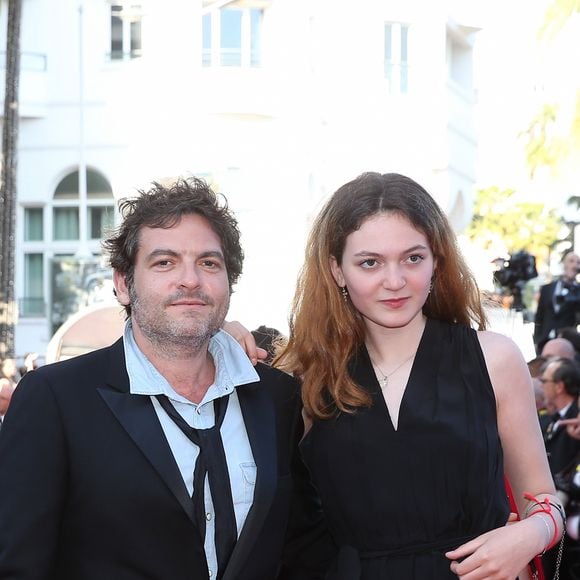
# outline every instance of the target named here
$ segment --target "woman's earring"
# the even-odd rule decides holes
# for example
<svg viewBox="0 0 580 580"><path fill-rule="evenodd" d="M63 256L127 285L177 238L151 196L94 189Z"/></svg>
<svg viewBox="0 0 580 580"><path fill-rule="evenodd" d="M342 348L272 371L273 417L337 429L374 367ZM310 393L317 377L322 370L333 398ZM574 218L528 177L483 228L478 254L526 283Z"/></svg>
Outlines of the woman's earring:
<svg viewBox="0 0 580 580"><path fill-rule="evenodd" d="M429 287L428 294L429 295L433 289L434 285L433 279L431 279Z"/></svg>
<svg viewBox="0 0 580 580"><path fill-rule="evenodd" d="M341 288L341 292L344 302L347 303L348 301L348 292L346 286L342 287Z"/></svg>

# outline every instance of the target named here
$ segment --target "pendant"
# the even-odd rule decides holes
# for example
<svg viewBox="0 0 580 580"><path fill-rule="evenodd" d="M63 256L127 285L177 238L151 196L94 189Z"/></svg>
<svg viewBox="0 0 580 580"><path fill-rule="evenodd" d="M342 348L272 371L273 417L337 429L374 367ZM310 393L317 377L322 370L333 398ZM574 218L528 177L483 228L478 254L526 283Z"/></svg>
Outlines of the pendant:
<svg viewBox="0 0 580 580"><path fill-rule="evenodd" d="M382 389L383 389L387 388L388 384L388 378L387 376L383 376L383 377L379 379L379 383Z"/></svg>

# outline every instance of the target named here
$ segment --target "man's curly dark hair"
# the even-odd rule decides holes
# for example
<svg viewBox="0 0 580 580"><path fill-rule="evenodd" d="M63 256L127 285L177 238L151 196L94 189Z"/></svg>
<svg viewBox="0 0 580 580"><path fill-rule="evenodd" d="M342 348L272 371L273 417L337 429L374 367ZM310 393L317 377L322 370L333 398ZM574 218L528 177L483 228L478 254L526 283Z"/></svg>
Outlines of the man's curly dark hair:
<svg viewBox="0 0 580 580"><path fill-rule="evenodd" d="M170 228L177 224L184 215L200 215L206 219L212 229L220 238L226 266L230 291L241 275L244 255L240 243L240 234L237 221L229 209L227 201L223 195L215 193L205 181L196 177L182 178L167 186L154 181L149 190L138 190L138 197L122 199L118 205L123 221L114 234L103 242L103 248L108 254L111 267L126 277L126 283L129 288L133 286L135 262L139 245L139 236L143 227L158 228ZM128 304L125 308L128 317L132 312Z"/></svg>

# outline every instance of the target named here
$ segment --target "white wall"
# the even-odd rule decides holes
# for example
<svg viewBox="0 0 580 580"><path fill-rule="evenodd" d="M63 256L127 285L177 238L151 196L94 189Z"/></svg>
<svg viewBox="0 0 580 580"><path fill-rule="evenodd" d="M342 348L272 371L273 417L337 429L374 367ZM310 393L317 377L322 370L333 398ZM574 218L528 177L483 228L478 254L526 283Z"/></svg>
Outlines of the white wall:
<svg viewBox="0 0 580 580"><path fill-rule="evenodd" d="M274 0L266 16L263 43L264 65L258 70L219 70L200 67L200 0L149 0L143 22L143 58L130 62L107 62L109 5L105 0L84 0L84 134L86 163L107 176L117 197L123 197L152 180L185 173L212 173L238 215L246 254L245 273L232 300L231 315L251 327L264 323L285 330L286 318L310 220L324 199L341 184L366 170L405 172L429 188L448 212L455 208L456 227L461 227L469 217L476 142L470 117L473 104L468 96L451 91L447 81L446 28L450 15L446 5L425 0L399 0L387 3L374 0ZM22 49L46 53L48 66L38 115L23 119L20 138L19 197L21 205L49 201L59 180L79 162L79 0L25 0ZM410 23L411 80L416 90L405 97L389 97L383 75L383 28L385 19ZM42 352L49 338L46 320L20 320L17 330L17 355L30 350ZM21 252L17 264L17 296L22 295L23 281ZM452 118L462 125L461 132L449 125ZM460 190L467 203L455 203Z"/></svg>

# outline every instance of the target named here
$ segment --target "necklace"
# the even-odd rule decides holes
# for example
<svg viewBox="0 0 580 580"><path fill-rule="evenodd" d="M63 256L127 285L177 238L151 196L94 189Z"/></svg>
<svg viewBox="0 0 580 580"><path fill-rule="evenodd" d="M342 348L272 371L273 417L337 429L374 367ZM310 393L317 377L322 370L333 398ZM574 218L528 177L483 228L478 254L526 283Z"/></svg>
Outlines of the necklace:
<svg viewBox="0 0 580 580"><path fill-rule="evenodd" d="M378 365L371 360L373 362L373 366L378 370L381 376L378 381L382 389L387 388L388 384L388 379L406 363L415 356L416 352L413 352L410 356L403 360L397 367L387 374L384 373L378 366Z"/></svg>

